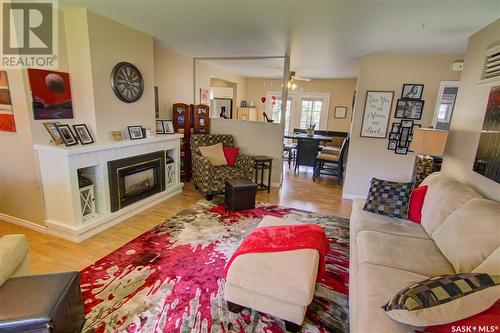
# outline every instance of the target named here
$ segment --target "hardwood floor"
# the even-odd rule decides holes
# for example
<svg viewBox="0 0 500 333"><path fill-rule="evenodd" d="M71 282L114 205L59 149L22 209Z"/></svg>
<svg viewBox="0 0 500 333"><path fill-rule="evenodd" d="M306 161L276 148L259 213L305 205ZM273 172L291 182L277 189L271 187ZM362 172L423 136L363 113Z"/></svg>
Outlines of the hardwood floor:
<svg viewBox="0 0 500 333"><path fill-rule="evenodd" d="M80 270L133 239L139 235L201 199L202 195L196 190L191 182L186 184L182 193L94 236L80 243L75 243L6 222L0 221L0 235L22 233L27 235L30 246L29 258L33 274L67 271ZM320 180L313 184L311 169L304 168L297 175L285 168L283 185L281 189L272 188L271 193L259 192L257 196L257 200L270 203L327 214L349 217L351 209L351 201L342 199L341 189L333 177L322 176Z"/></svg>

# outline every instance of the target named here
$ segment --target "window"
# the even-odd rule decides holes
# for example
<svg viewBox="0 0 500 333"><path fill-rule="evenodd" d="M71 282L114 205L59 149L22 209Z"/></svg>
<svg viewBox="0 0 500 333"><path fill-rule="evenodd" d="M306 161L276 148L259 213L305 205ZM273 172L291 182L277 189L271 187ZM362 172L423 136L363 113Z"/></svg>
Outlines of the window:
<svg viewBox="0 0 500 333"><path fill-rule="evenodd" d="M439 121L446 122L449 120L449 116L451 107L451 104L449 103L441 103L439 106L438 114L437 119Z"/></svg>
<svg viewBox="0 0 500 333"><path fill-rule="evenodd" d="M280 123L281 119L280 120L281 112L281 106L282 100L281 102L281 97L277 97L276 99L276 103L273 105L271 105L271 114L269 115L271 119L273 119L275 123ZM286 111L285 120L285 129L287 128L290 114L291 106L291 100L290 97L287 101Z"/></svg>
<svg viewBox="0 0 500 333"><path fill-rule="evenodd" d="M302 98L302 101L300 113L300 129L306 129L309 125L314 124L316 129L320 129L321 113L323 106L323 99Z"/></svg>

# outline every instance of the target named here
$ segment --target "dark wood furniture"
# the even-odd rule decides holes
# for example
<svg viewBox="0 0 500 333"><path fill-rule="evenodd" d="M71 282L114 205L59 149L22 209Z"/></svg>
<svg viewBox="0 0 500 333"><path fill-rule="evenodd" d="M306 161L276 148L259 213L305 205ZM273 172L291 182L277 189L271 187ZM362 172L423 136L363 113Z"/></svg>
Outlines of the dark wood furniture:
<svg viewBox="0 0 500 333"><path fill-rule="evenodd" d="M173 106L173 120L174 132L182 134L185 136L181 139L180 165L181 175L181 180L187 182L191 179L191 153L190 149L191 123L191 110L190 105L182 103L174 103Z"/></svg>
<svg viewBox="0 0 500 333"><path fill-rule="evenodd" d="M268 194L270 192L271 182L272 160L272 158L267 156L252 156L255 160L255 167L254 165L255 173L255 182L258 186L258 190L267 190ZM265 170L268 170L267 181L267 186L264 182L264 176Z"/></svg>
<svg viewBox="0 0 500 333"><path fill-rule="evenodd" d="M317 156L314 168L313 175L313 181L322 174L335 176L339 185L340 185L343 179L344 168L349 142L349 137L346 137L343 142L338 155L323 153L321 153Z"/></svg>
<svg viewBox="0 0 500 333"><path fill-rule="evenodd" d="M316 158L318 151L319 144L319 140L309 138L307 139L302 139L298 140L297 148L296 161L294 171L300 171L300 166L309 166L314 167L315 165Z"/></svg>
<svg viewBox="0 0 500 333"><path fill-rule="evenodd" d="M198 104L200 105L193 105L193 133L198 134L209 134L210 123L209 112L209 108L208 106L203 104Z"/></svg>
<svg viewBox="0 0 500 333"><path fill-rule="evenodd" d="M257 184L245 179L237 179L233 180L226 180L225 185L225 204L228 210L234 211L254 209L255 207L255 200L257 188Z"/></svg>
<svg viewBox="0 0 500 333"><path fill-rule="evenodd" d="M80 274L75 272L28 276L11 278L5 282L0 289L0 332L23 332L52 333L80 332L85 322L85 316L80 287Z"/></svg>

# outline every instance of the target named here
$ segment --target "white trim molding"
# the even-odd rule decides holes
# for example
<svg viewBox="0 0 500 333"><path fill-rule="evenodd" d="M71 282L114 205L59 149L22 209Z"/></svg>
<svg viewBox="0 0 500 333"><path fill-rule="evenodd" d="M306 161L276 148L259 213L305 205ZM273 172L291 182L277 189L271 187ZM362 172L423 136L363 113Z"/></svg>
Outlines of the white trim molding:
<svg viewBox="0 0 500 333"><path fill-rule="evenodd" d="M47 233L47 227L44 225L42 225L13 216L1 213L0 214L0 221L4 221L13 224L27 228L33 230L44 233Z"/></svg>
<svg viewBox="0 0 500 333"><path fill-rule="evenodd" d="M365 199L367 198L366 196L351 194L342 194L342 199L353 200L357 198Z"/></svg>

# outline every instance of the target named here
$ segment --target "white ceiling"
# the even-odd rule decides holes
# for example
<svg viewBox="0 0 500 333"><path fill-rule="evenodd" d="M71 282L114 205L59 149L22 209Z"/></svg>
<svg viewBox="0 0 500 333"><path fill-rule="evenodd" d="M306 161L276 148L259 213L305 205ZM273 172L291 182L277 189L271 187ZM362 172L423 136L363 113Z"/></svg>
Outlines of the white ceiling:
<svg viewBox="0 0 500 333"><path fill-rule="evenodd" d="M82 7L151 34L166 47L191 57L250 56L283 55L289 51L291 62L291 69L297 71L298 75L316 78L344 78L357 76L361 56L372 53L386 53L459 54L465 52L467 37L500 17L500 0L471 0L467 1L447 0L394 0L390 1L374 0L359 1L355 0L277 0L271 1L249 0L216 1L204 0L193 1L145 0L59 0L62 7ZM274 77L260 62L247 63L241 61L239 65L225 64L234 71L254 77Z"/></svg>

